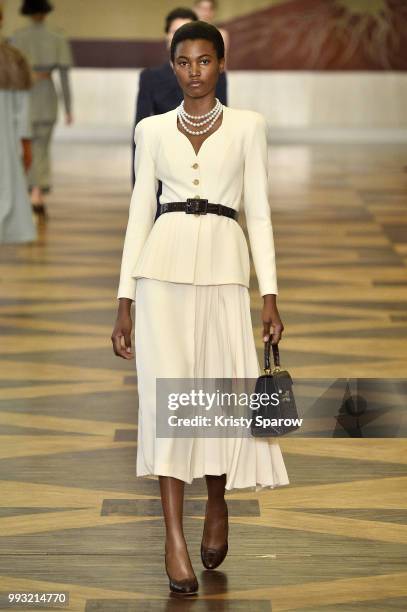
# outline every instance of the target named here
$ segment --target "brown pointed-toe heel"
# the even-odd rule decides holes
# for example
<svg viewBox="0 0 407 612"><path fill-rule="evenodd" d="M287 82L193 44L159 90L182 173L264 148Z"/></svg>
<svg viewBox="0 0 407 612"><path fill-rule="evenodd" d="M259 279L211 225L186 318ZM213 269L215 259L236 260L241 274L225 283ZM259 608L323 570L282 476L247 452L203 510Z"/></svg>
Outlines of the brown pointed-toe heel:
<svg viewBox="0 0 407 612"><path fill-rule="evenodd" d="M187 579L177 580L174 579L169 575L166 562L166 553L165 556L165 566L167 575L169 579L169 587L172 594L179 596L185 596L197 594L199 586L198 581L196 577Z"/></svg>
<svg viewBox="0 0 407 612"><path fill-rule="evenodd" d="M227 554L228 550L228 509L226 504L226 512L225 516L226 522L226 539L225 543L221 548L217 549L210 547L205 547L203 544L205 533L205 524L204 527L204 531L201 544L201 559L203 564L205 568L210 569L214 569L220 565L224 560ZM205 517L205 523L206 525L207 512L206 510Z"/></svg>

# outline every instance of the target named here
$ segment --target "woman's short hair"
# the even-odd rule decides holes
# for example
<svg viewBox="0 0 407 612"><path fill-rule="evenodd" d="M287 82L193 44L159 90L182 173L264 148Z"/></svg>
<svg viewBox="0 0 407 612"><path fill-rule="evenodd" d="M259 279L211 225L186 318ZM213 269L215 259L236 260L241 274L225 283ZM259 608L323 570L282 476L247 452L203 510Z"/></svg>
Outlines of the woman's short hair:
<svg viewBox="0 0 407 612"><path fill-rule="evenodd" d="M174 62L176 45L185 40L205 39L211 41L215 49L218 59L224 58L225 52L223 38L221 32L213 25L203 21L198 20L184 24L176 30L173 36L170 49L170 53L171 61Z"/></svg>

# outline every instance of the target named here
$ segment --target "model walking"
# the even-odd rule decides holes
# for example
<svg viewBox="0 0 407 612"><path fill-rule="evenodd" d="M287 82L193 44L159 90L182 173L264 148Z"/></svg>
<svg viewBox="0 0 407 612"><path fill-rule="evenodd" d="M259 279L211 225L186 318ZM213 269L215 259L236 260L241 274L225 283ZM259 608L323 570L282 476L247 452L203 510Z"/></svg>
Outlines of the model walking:
<svg viewBox="0 0 407 612"><path fill-rule="evenodd" d="M31 126L29 120L29 102L31 82L29 66L21 53L4 41L0 40L0 191L0 244L30 242L37 239L37 231L33 218L30 202L28 197L26 177L24 173L28 170L31 163ZM2 17L0 6L0 22Z"/></svg>
<svg viewBox="0 0 407 612"><path fill-rule="evenodd" d="M46 216L46 208L44 195L50 191L51 185L50 147L52 134L57 120L58 98L52 76L54 69L59 69L61 87L65 109L65 124L72 124L72 113L71 94L68 71L72 64L72 57L69 43L62 33L48 29L45 22L46 16L54 7L46 0L24 0L21 9L21 13L30 19L30 24L26 27L16 31L12 39L13 44L25 55L31 67L34 83L31 93L31 118L33 137L33 162L28 177L32 205L34 212Z"/></svg>
<svg viewBox="0 0 407 612"><path fill-rule="evenodd" d="M216 82L224 66L224 46L222 36L216 27L200 20L182 25L174 34L170 51L173 68L184 95L184 102L175 110L140 120L135 131L136 150L135 169L136 181L131 200L120 273L118 315L111 338L115 354L126 359L134 358L131 346L131 303L135 300L135 348L139 403L136 475L159 479L166 528L165 559L172 592L182 595L197 593L198 584L190 559L183 531L183 502L185 482L205 476L208 492L201 556L204 566L210 570L219 566L228 551L228 514L224 490L249 487L256 490L289 484L279 444L270 438L166 438L156 437L156 408L163 411L165 406L156 406L156 378L256 378L261 372L255 347L249 297L250 262L247 242L236 217L243 199L254 264L263 301L263 338L268 339L272 325L274 344L280 340L283 327L276 304L277 287L273 235L268 198L266 122L257 112L223 107L215 97ZM162 180L161 213L155 222L157 181Z"/></svg>

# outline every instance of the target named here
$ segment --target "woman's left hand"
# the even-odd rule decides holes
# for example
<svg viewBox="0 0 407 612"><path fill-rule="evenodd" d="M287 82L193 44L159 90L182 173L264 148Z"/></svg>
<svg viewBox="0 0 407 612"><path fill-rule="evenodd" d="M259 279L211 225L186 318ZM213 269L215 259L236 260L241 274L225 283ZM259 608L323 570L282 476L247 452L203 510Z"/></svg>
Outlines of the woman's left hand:
<svg viewBox="0 0 407 612"><path fill-rule="evenodd" d="M272 344L278 344L281 338L284 327L280 316L278 310L276 302L276 297L273 293L268 295L264 296L264 303L262 312L263 330L263 340L264 342L268 341L270 335L272 332Z"/></svg>

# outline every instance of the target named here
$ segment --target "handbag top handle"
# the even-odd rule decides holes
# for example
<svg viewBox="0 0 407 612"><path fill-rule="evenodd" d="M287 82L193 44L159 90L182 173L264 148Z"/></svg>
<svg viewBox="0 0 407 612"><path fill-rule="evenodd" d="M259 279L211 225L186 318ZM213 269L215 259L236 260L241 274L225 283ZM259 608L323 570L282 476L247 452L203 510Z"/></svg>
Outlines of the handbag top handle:
<svg viewBox="0 0 407 612"><path fill-rule="evenodd" d="M272 344L271 339L272 341L272 336L270 335L268 340L264 344L264 362L265 366L264 369L268 374L270 371L270 346L272 347L274 364L275 368L280 368L280 358L278 344Z"/></svg>

